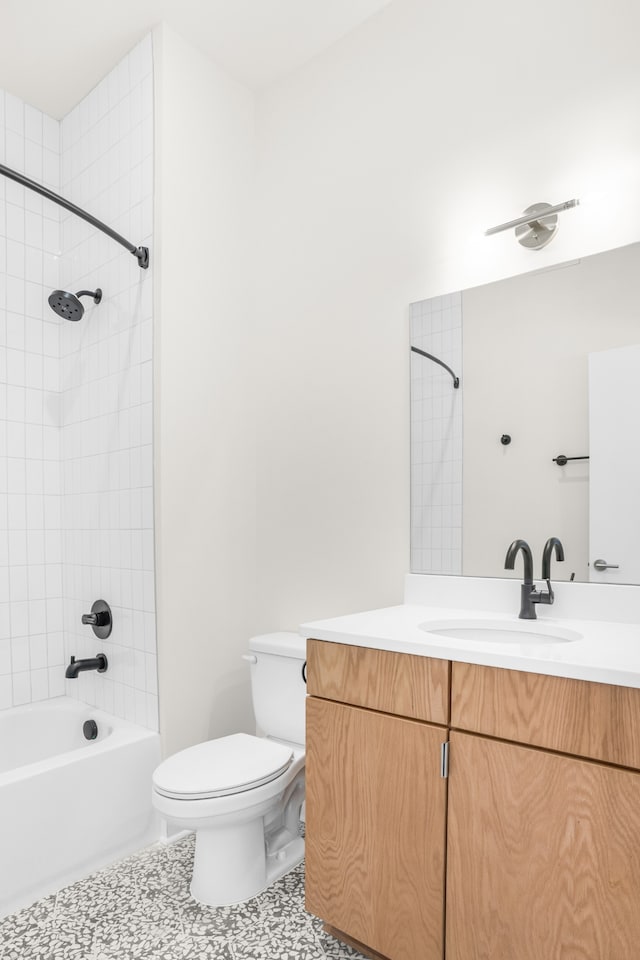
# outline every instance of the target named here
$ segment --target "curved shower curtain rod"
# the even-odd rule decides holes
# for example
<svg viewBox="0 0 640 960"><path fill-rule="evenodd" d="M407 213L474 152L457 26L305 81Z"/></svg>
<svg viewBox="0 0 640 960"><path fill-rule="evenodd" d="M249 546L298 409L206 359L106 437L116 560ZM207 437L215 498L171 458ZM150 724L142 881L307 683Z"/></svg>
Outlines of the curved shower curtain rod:
<svg viewBox="0 0 640 960"><path fill-rule="evenodd" d="M431 360L445 369L451 376L453 380L453 387L458 390L460 381L450 367L441 360L433 355L426 352L416 347L411 346L411 351L414 352Z"/></svg>
<svg viewBox="0 0 640 960"><path fill-rule="evenodd" d="M54 192L21 174L0 163L0 174L18 183L50 200L89 223L123 246L137 258L139 266L143 269L147 269L149 265L149 251L148 247L134 245L114 230L84 210Z"/></svg>

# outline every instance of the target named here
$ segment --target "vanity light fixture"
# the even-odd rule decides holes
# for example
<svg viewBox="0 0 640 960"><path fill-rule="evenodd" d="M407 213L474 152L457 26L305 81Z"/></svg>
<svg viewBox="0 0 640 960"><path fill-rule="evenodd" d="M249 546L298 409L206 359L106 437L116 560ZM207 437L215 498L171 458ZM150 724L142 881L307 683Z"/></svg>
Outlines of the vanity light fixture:
<svg viewBox="0 0 640 960"><path fill-rule="evenodd" d="M500 224L485 231L485 237L514 227L518 243L530 249L539 249L547 245L557 232L557 214L579 205L579 199L573 199L554 205L542 202L531 205L524 210L523 216L511 221Z"/></svg>

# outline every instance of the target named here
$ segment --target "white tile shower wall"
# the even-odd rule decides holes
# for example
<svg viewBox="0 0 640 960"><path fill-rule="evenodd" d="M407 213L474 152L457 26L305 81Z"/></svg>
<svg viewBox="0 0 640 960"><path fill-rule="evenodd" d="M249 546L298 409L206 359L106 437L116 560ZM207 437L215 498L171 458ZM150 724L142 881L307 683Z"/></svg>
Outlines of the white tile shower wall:
<svg viewBox="0 0 640 960"><path fill-rule="evenodd" d="M416 572L462 574L462 562L462 301L459 293L413 303L410 308L410 332L412 345L436 356L452 368L460 380L460 388L454 389L451 376L435 363L415 353L411 353L411 571Z"/></svg>
<svg viewBox="0 0 640 960"><path fill-rule="evenodd" d="M0 177L0 709L64 693L64 676L59 381L59 323L46 306L47 294L58 285L58 257L60 242L59 207L10 180ZM59 122L0 89L0 162L59 191Z"/></svg>
<svg viewBox="0 0 640 960"><path fill-rule="evenodd" d="M85 314L81 322L64 324L60 331L63 492L64 621L66 656L91 657L103 651L110 661L107 674L83 673L75 680L66 680L66 693L127 719L157 730L158 721L154 575L152 456L152 266L144 271L126 249L76 217L62 213L61 287L70 290L102 288L103 296L99 306L85 297ZM153 125L152 46L148 36L62 121L62 193L137 245L151 246L153 199ZM99 640L80 618L99 597L110 603L115 622L109 639Z"/></svg>

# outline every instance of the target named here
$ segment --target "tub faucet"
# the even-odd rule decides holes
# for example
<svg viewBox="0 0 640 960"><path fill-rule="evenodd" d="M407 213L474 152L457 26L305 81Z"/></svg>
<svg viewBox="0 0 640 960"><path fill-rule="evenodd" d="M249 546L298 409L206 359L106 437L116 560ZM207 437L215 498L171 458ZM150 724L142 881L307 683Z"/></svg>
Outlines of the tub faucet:
<svg viewBox="0 0 640 960"><path fill-rule="evenodd" d="M77 678L78 674L83 671L92 670L96 670L100 673L106 672L108 665L107 657L103 654L99 654L94 658L90 658L77 660L75 656L71 656L70 664L66 667L65 677L69 679Z"/></svg>
<svg viewBox="0 0 640 960"><path fill-rule="evenodd" d="M531 549L527 542L521 539L515 539L508 548L505 560L505 569L513 570L517 553L522 552L524 563L524 580L521 586L521 606L519 618L524 619L536 619L537 615L535 607L535 603L544 603L548 604L553 602L553 593L539 592L533 584L533 559Z"/></svg>

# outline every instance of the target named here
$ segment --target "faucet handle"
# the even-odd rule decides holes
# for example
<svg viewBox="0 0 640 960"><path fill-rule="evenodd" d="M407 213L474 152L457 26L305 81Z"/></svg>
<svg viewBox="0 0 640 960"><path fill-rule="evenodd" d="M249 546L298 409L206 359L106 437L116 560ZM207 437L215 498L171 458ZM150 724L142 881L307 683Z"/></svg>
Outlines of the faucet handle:
<svg viewBox="0 0 640 960"><path fill-rule="evenodd" d="M113 621L111 610L108 604L103 600L98 600L93 603L90 613L82 615L81 620L84 625L91 625L96 636L101 639L106 639L112 631Z"/></svg>
<svg viewBox="0 0 640 960"><path fill-rule="evenodd" d="M550 579L546 579L547 588L547 592L541 591L537 592L536 602L549 605L553 604L555 598L553 589L551 583Z"/></svg>

